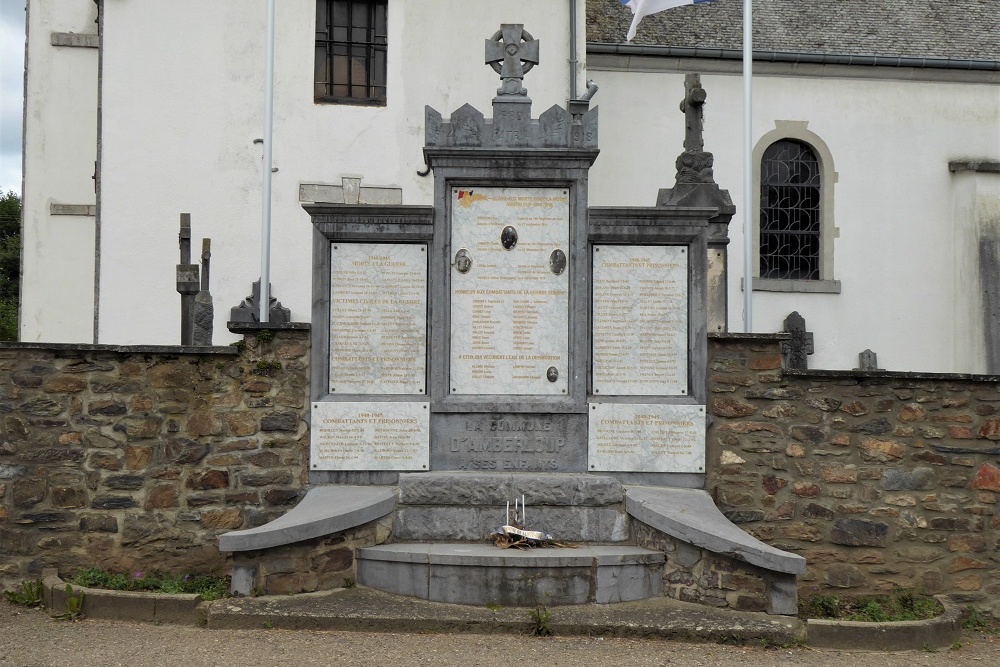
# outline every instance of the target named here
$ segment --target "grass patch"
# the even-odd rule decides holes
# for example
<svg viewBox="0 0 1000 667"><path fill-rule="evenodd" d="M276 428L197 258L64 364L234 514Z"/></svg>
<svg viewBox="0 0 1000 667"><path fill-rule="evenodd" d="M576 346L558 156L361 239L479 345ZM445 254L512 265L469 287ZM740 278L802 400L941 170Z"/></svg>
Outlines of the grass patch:
<svg viewBox="0 0 1000 667"><path fill-rule="evenodd" d="M124 591L140 591L170 594L197 594L207 601L219 599L227 595L230 587L229 578L210 575L187 574L183 575L160 575L137 572L133 574L117 573L97 568L88 568L80 571L72 582L85 587Z"/></svg>
<svg viewBox="0 0 1000 667"><path fill-rule="evenodd" d="M990 634L995 634L1000 633L1000 619L994 617L969 605L964 611L962 617L962 626L964 630L971 632L980 632Z"/></svg>
<svg viewBox="0 0 1000 667"><path fill-rule="evenodd" d="M843 599L835 595L818 595L804 600L800 607L799 617L805 618L829 619L870 622L888 622L924 620L936 617L942 614L944 610L943 606L931 596L919 594L907 589L899 589L888 595L867 596L850 599Z"/></svg>

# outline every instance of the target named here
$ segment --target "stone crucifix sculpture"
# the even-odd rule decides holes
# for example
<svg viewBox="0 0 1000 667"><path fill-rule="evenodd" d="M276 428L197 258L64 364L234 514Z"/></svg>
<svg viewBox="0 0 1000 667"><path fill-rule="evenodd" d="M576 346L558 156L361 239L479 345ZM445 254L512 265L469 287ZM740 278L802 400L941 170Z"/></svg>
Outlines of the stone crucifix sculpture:
<svg viewBox="0 0 1000 667"><path fill-rule="evenodd" d="M539 62L539 42L523 29L523 24L502 24L501 29L485 42L485 62L501 75L502 83L497 92L498 95L526 95L528 91L521 86L524 75Z"/></svg>
<svg viewBox="0 0 1000 667"><path fill-rule="evenodd" d="M683 146L686 151L703 151L704 147L703 129L704 125L703 106L708 95L700 82L700 74L688 74L685 78L685 96L680 105L680 109L685 115L685 138Z"/></svg>

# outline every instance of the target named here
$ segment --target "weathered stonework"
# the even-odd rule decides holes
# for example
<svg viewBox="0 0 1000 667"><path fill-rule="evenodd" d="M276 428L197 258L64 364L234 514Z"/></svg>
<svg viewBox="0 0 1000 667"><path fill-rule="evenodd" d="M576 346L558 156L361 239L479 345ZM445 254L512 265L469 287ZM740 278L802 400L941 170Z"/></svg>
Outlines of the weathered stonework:
<svg viewBox="0 0 1000 667"><path fill-rule="evenodd" d="M857 594L885 591L897 586L953 595L958 601L997 603L1000 586L1000 538L997 503L1000 492L1000 420L993 416L1000 408L1000 385L995 378L886 372L774 371L772 361L779 352L780 336L735 336L712 338L709 347L709 404L713 420L707 434L708 486L725 514L742 518L741 527L765 542L806 557L809 569L799 580L800 597L826 591ZM744 461L738 465L724 465L736 457Z"/></svg>
<svg viewBox="0 0 1000 667"><path fill-rule="evenodd" d="M228 557L217 550L217 537L221 532L255 526L279 516L302 495L308 459L307 406L304 399L309 380L307 329L252 332L235 347L193 351L180 347L133 347L8 344L0 346L0 558L0 587L40 574L43 567L56 566L66 576L79 567L98 566L124 571L189 571L229 573Z"/></svg>

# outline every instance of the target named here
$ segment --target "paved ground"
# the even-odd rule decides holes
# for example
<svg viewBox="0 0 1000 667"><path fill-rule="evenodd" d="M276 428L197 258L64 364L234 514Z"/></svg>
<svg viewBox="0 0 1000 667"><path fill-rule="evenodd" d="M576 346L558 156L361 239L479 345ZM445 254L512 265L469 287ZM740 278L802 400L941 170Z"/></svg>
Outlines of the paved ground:
<svg viewBox="0 0 1000 667"><path fill-rule="evenodd" d="M514 665L592 667L627 665L631 667L734 667L739 666L772 667L992 667L1000 663L1000 635L966 635L960 648L935 652L917 651L893 653L859 652L703 644L648 639L548 638L469 634L419 634L287 630L261 628L254 630L222 630L89 619L75 623L51 620L43 611L24 609L0 601L0 664L4 667L42 667L74 665L93 667L262 667L310 665L410 667L429 664L438 667Z"/></svg>

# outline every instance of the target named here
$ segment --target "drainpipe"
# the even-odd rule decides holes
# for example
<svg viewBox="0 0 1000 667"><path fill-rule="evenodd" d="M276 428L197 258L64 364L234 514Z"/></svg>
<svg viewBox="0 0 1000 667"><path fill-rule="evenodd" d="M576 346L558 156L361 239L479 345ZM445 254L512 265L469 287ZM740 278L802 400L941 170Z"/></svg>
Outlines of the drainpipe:
<svg viewBox="0 0 1000 667"><path fill-rule="evenodd" d="M577 6L576 0L569 0L569 11L570 41L569 50L570 86L569 99L573 100L577 99Z"/></svg>
<svg viewBox="0 0 1000 667"><path fill-rule="evenodd" d="M262 232L261 243L261 280L259 310L259 322L265 323L269 322L270 288L270 252L271 218L272 154L274 76L275 0L268 0L267 5L265 107L264 115L263 170Z"/></svg>

